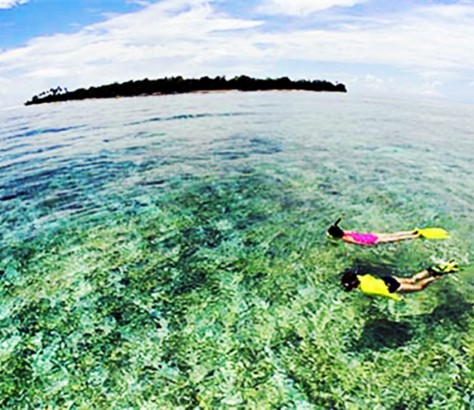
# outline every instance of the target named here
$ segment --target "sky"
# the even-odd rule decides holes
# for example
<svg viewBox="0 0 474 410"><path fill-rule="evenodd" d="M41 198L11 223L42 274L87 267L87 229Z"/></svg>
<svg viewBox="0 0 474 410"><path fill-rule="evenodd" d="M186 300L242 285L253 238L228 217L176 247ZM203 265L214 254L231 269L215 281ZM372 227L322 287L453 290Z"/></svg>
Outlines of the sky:
<svg viewBox="0 0 474 410"><path fill-rule="evenodd" d="M45 90L59 86L71 90L123 81L179 75L187 77L248 75L261 78L287 76L293 79L325 80L346 85L349 93L367 94L378 93L437 98L474 103L474 0L0 0L0 107L16 106Z"/></svg>

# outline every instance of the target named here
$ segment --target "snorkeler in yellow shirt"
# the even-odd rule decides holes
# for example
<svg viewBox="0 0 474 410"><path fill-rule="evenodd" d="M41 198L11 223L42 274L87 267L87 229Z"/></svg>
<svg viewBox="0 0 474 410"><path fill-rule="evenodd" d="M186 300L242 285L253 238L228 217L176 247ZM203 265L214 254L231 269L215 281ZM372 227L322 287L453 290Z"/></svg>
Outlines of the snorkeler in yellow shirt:
<svg viewBox="0 0 474 410"><path fill-rule="evenodd" d="M383 296L398 301L402 299L399 293L408 293L422 291L431 283L437 280L445 274L458 271L458 264L452 260L448 262L432 266L410 277L397 277L389 275L379 277L368 274L361 274L351 271L345 271L341 279L341 285L346 292L358 288L365 294L372 296Z"/></svg>

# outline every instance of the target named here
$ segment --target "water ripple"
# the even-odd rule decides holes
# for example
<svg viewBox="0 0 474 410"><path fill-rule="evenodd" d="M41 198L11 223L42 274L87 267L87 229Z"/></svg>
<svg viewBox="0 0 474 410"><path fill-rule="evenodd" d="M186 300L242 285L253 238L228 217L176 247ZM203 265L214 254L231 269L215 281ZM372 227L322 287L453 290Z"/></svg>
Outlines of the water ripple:
<svg viewBox="0 0 474 410"><path fill-rule="evenodd" d="M13 139L17 139L35 136L47 134L55 134L77 129L82 128L82 126L72 126L68 127L60 128L34 129L21 133L12 134L0 139L0 141L5 141Z"/></svg>
<svg viewBox="0 0 474 410"><path fill-rule="evenodd" d="M164 117L155 117L149 118L139 121L131 122L126 125L137 125L145 123L149 123L167 121L171 121L186 120L206 118L221 118L242 116L251 115L251 113L245 112L230 112L226 113L207 113L187 114L183 114L175 115Z"/></svg>

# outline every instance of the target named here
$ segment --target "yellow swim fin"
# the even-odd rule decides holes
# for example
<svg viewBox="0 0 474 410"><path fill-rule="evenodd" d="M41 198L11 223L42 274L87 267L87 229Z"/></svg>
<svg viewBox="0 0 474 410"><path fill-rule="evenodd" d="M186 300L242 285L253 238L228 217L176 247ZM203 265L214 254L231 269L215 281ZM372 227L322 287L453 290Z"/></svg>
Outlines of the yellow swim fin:
<svg viewBox="0 0 474 410"><path fill-rule="evenodd" d="M431 273L434 276L441 276L448 273L457 272L459 271L459 267L457 262L453 260L450 260L450 261L437 264L428 268L427 267L427 271Z"/></svg>
<svg viewBox="0 0 474 410"><path fill-rule="evenodd" d="M445 229L441 228L428 228L418 229L418 228L413 231L417 233L421 236L426 239L445 239L449 237L449 234Z"/></svg>

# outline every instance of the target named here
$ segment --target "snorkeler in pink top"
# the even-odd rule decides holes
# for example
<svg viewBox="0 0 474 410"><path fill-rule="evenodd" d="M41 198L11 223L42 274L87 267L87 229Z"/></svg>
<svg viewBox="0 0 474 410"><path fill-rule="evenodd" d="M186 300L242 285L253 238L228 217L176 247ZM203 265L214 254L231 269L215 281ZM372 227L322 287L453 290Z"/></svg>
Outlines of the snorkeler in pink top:
<svg viewBox="0 0 474 410"><path fill-rule="evenodd" d="M361 245L370 246L377 244L380 240L380 236L376 234L370 233L362 233L350 231L345 231L341 239L346 242L353 243Z"/></svg>
<svg viewBox="0 0 474 410"><path fill-rule="evenodd" d="M403 240L425 237L423 234L423 230L419 229L408 231L403 231L392 233L362 233L351 231L343 231L338 225L342 218L338 218L334 224L330 226L327 232L330 237L336 239L341 239L345 242L366 246L372 246L380 243L395 242ZM431 229L441 229L439 228L428 228Z"/></svg>

